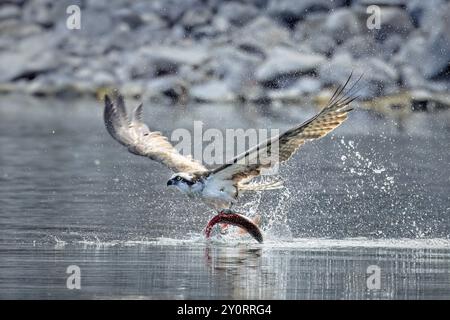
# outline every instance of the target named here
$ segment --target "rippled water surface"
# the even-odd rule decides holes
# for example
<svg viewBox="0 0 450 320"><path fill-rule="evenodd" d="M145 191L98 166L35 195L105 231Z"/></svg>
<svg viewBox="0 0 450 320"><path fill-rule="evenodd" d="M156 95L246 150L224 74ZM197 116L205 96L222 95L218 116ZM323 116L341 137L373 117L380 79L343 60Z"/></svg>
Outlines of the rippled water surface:
<svg viewBox="0 0 450 320"><path fill-rule="evenodd" d="M101 104L94 101L65 101L8 97L0 100L0 298L151 298L357 299L450 299L450 259L449 140L448 113L428 114L416 113L411 117L391 120L356 111L343 126L326 138L304 146L279 172L286 185L285 189L243 196L239 209L249 215L261 214L265 244L259 245L248 237L216 236L208 243L200 232L213 213L166 186L170 172L158 164L130 154L107 135L102 123ZM194 120L203 121L203 128L273 128L286 129L313 114L314 110L292 106L255 108L250 106L192 106L184 107L152 106L147 103L145 110L146 123L168 135L177 127L192 130ZM68 265L78 265L81 271L81 290L67 290L66 284ZM380 269L380 289L371 289L366 285L371 265Z"/></svg>

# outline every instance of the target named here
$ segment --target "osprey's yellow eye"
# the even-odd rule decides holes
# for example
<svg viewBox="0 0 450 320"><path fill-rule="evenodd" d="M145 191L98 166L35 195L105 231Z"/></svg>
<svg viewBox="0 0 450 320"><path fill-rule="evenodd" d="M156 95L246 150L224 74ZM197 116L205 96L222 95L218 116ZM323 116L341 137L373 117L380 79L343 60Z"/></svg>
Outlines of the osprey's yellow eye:
<svg viewBox="0 0 450 320"><path fill-rule="evenodd" d="M179 181L181 180L181 177L179 176L175 179Z"/></svg>

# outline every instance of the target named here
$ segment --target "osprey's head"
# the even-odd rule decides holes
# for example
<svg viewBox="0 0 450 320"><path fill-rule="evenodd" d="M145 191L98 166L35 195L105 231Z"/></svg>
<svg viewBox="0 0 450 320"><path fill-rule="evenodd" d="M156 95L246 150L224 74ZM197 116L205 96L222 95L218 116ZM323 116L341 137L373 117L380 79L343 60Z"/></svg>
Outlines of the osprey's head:
<svg viewBox="0 0 450 320"><path fill-rule="evenodd" d="M195 185L196 185L196 181L194 181L194 177L192 174L184 172L180 172L182 173L175 173L167 182L167 186L172 186L172 185L176 187L180 190L184 192L192 192Z"/></svg>

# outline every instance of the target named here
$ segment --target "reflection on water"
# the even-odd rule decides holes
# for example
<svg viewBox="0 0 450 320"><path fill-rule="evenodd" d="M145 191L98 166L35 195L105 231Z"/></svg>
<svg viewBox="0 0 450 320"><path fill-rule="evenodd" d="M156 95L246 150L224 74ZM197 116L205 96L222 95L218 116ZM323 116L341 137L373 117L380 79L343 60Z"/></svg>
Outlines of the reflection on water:
<svg viewBox="0 0 450 320"><path fill-rule="evenodd" d="M211 298L240 299L429 299L450 299L449 249L374 248L294 249L259 248L243 245L231 247L211 245L193 246L140 245L129 247L94 247L66 246L62 248L40 248L24 247L13 249L2 249L2 271L0 275L0 298L50 298L73 299L86 298L143 299L207 299ZM67 290L65 269L70 265L78 265L81 269L81 290ZM371 265L378 265L381 271L380 289L370 290L367 286L367 268Z"/></svg>
<svg viewBox="0 0 450 320"><path fill-rule="evenodd" d="M450 134L442 117L418 114L405 122L404 131L398 131L393 121L371 117L362 112L353 112L348 121L330 136L316 143L305 145L297 155L280 170L288 189L243 197L242 212L261 213L266 244L256 246L252 240L211 242L195 241L212 213L178 193L164 187L170 173L154 162L129 154L108 136L102 122L100 104L94 101L27 101L22 97L0 100L0 298L152 298L365 299L450 298L449 269L450 209L448 164L450 160L448 145ZM315 111L289 106L265 109L241 106L193 106L180 110L146 104L146 123L168 135L175 128L192 128L193 120L202 120L207 128L287 128L302 121ZM81 267L83 288L79 291L66 289L66 267L73 264ZM367 290L367 268L370 264L381 267L381 290ZM364 236L368 241L344 240ZM152 241L164 237L176 242Z"/></svg>
<svg viewBox="0 0 450 320"><path fill-rule="evenodd" d="M449 261L448 250L425 249L421 250L411 249L404 250L368 249L362 248L356 249L308 251L294 250L287 251L277 250L262 252L258 249L216 248L211 256L214 262L210 264L212 274L221 277L225 277L227 285L221 285L222 289L230 291L229 296L241 299L364 299L368 298L391 299L450 298L450 275L448 265ZM366 283L369 276L366 269L371 265L378 265L381 270L381 290L369 290Z"/></svg>

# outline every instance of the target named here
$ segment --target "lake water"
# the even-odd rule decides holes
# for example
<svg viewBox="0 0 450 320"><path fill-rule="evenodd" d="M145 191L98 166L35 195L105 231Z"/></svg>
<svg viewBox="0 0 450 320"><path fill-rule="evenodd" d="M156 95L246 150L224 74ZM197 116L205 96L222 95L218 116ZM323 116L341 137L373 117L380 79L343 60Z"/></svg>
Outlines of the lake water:
<svg viewBox="0 0 450 320"><path fill-rule="evenodd" d="M41 298L78 299L82 298L149 299L411 299L450 299L450 235L449 164L450 118L447 111L435 114L417 113L406 119L387 119L360 111L353 112L346 123L324 139L306 145L279 171L287 188L258 194L243 195L238 209L248 215L261 214L265 242L261 244L246 236L214 236L210 242L203 239L202 230L214 213L202 205L194 203L175 190L165 187L171 172L150 160L130 154L109 136L103 126L101 103L90 100L67 101L47 99L33 99L13 96L0 99L0 298ZM146 122L169 136L176 127L192 130L195 120L203 122L204 129L257 128L277 128L284 130L314 114L314 109L295 106L265 107L218 105L210 106L193 105L187 107L153 106L148 103L144 106ZM66 285L67 267L77 265L81 272L81 290L69 290ZM380 271L379 289L367 285L374 268ZM136 105L137 101L127 101L129 105Z"/></svg>

